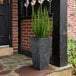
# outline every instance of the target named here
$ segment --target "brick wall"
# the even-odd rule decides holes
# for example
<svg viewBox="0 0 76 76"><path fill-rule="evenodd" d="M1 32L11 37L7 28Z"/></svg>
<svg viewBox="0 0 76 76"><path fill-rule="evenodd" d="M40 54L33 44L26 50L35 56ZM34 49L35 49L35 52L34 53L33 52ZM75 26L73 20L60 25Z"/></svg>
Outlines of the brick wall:
<svg viewBox="0 0 76 76"><path fill-rule="evenodd" d="M76 38L76 0L67 0L68 4L67 9L68 15L67 16L68 28L67 26L68 32L68 36L69 38L73 38L76 39L75 36ZM18 51L18 0L12 0L12 43L14 50L14 51ZM22 20L21 23L21 31L22 29L21 35L22 33L21 42L21 46L22 48L27 50L31 50L30 47L30 41L29 40L30 38L33 34L31 28L31 19L25 19L27 20Z"/></svg>
<svg viewBox="0 0 76 76"><path fill-rule="evenodd" d="M14 51L14 52L18 50L18 0L12 0L12 44Z"/></svg>
<svg viewBox="0 0 76 76"><path fill-rule="evenodd" d="M76 40L76 0L66 0L68 1L67 12L68 13L67 15L67 19L68 25L67 23L68 28L67 26L68 32L68 38L72 38Z"/></svg>
<svg viewBox="0 0 76 76"><path fill-rule="evenodd" d="M32 28L31 24L32 26L32 20L30 19L25 19L27 20L22 20L21 23L21 45L22 49L29 50L31 50L30 45L30 39L33 35Z"/></svg>

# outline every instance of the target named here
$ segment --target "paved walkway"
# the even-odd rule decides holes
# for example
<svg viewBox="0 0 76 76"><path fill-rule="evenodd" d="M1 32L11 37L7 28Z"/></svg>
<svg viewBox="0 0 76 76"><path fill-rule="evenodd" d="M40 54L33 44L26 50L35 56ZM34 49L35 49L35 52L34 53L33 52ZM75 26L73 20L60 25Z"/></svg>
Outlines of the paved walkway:
<svg viewBox="0 0 76 76"><path fill-rule="evenodd" d="M16 54L9 56L0 58L0 76L45 76L45 74L46 74L53 71L54 70L49 67L47 70L40 71L33 69L32 65L32 61L31 58L23 55L17 54Z"/></svg>

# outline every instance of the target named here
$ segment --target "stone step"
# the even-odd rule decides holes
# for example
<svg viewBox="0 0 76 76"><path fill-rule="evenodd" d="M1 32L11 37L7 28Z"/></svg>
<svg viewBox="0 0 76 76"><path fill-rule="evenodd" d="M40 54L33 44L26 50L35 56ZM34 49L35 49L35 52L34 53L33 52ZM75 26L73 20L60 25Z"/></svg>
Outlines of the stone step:
<svg viewBox="0 0 76 76"><path fill-rule="evenodd" d="M3 45L1 46L0 44L0 48L10 47L8 46L10 45Z"/></svg>
<svg viewBox="0 0 76 76"><path fill-rule="evenodd" d="M6 56L14 54L13 53L13 48L11 47L0 47L0 56Z"/></svg>

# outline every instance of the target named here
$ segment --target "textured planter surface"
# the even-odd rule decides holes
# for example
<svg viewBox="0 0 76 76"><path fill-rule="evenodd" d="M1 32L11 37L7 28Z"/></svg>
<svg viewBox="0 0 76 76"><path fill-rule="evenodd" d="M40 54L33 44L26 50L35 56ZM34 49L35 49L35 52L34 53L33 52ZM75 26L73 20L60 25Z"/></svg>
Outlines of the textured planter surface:
<svg viewBox="0 0 76 76"><path fill-rule="evenodd" d="M31 38L31 41L32 53L33 66L35 69L42 70L48 68L50 60L50 51L52 42L52 38Z"/></svg>

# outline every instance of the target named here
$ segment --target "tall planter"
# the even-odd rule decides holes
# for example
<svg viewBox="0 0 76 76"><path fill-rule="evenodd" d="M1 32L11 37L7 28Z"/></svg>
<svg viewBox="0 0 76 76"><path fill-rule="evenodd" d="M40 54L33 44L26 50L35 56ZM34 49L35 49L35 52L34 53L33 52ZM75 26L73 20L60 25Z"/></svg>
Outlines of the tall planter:
<svg viewBox="0 0 76 76"><path fill-rule="evenodd" d="M48 69L47 68L49 67L50 57L50 50L52 43L52 38L31 38L31 42L32 54L33 67L38 70Z"/></svg>
<svg viewBox="0 0 76 76"><path fill-rule="evenodd" d="M34 36L35 37L31 38L31 42L32 54L33 67L36 69L40 70L47 69L49 65L50 61L50 51L52 42L52 38L49 38L50 34L51 31L52 33L52 22L49 21L49 19L48 12L46 6L43 10L42 12L41 8L40 10L41 6L38 10L36 14L34 11L34 6L32 6L32 28L34 35ZM44 0L40 0L42 1Z"/></svg>

